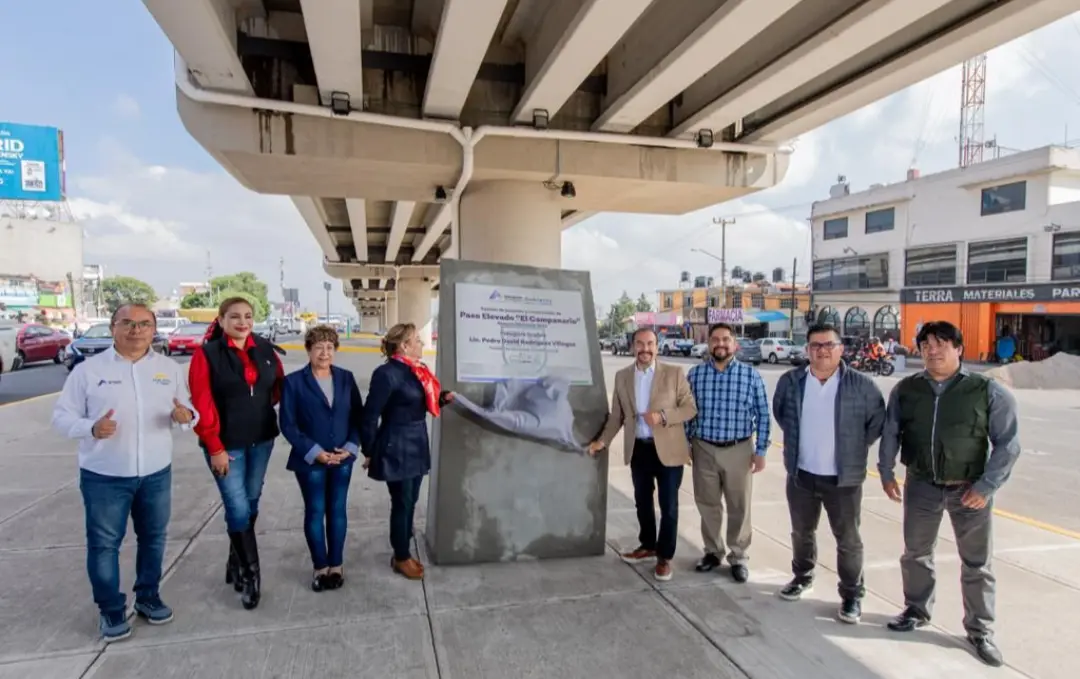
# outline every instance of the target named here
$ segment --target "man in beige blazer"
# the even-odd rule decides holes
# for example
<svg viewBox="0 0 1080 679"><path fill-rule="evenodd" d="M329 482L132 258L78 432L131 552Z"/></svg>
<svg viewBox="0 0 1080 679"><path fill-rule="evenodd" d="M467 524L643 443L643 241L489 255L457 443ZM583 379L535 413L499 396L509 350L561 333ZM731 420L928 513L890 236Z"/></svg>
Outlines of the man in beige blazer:
<svg viewBox="0 0 1080 679"><path fill-rule="evenodd" d="M656 557L654 577L662 582L672 578L671 560L677 547L678 495L685 465L690 462L690 449L683 423L692 419L697 411L686 375L680 366L656 363L657 336L651 329L640 329L634 333L632 340L636 361L616 374L610 417L598 439L589 446L590 453L594 455L611 444L620 429L624 429L624 459L631 469L640 532L638 548L621 556L625 561L635 562ZM661 517L658 535L653 501L654 488L658 489Z"/></svg>

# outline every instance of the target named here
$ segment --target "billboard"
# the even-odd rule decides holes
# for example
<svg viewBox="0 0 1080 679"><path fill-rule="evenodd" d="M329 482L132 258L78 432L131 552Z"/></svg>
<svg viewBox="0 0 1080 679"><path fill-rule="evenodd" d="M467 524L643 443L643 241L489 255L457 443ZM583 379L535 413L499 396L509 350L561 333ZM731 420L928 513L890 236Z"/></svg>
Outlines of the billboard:
<svg viewBox="0 0 1080 679"><path fill-rule="evenodd" d="M63 154L62 132L58 128L0 122L0 200L59 201L64 199Z"/></svg>

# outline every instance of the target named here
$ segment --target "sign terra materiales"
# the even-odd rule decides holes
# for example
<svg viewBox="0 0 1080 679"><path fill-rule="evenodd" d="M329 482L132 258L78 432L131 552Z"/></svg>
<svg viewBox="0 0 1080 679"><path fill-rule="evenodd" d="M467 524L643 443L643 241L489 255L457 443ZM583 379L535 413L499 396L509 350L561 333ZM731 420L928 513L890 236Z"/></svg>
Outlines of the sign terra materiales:
<svg viewBox="0 0 1080 679"><path fill-rule="evenodd" d="M61 201L64 197L63 146L62 132L58 128L0 122L0 200L49 201Z"/></svg>
<svg viewBox="0 0 1080 679"><path fill-rule="evenodd" d="M1062 283L1060 284L1040 284L961 286L930 288L905 288L900 291L901 304L941 304L967 302L982 303L1080 301L1080 283Z"/></svg>

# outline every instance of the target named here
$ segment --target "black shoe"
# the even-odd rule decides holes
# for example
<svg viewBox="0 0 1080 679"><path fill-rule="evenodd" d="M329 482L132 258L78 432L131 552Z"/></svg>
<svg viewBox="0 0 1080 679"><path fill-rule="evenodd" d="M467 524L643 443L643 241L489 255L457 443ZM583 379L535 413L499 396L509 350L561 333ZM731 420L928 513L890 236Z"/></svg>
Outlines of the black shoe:
<svg viewBox="0 0 1080 679"><path fill-rule="evenodd" d="M795 578L782 588L778 593L779 598L786 601L797 601L804 595L811 593L813 590L813 581L809 579L799 578Z"/></svg>
<svg viewBox="0 0 1080 679"><path fill-rule="evenodd" d="M699 572L709 572L717 568L722 564L718 556L712 553L706 553L695 567L695 570Z"/></svg>
<svg viewBox="0 0 1080 679"><path fill-rule="evenodd" d="M860 622L861 618L861 603L859 599L855 598L845 598L842 602L838 612L838 619L842 622L850 624L856 624Z"/></svg>
<svg viewBox="0 0 1080 679"><path fill-rule="evenodd" d="M925 626L931 621L922 615L912 607L908 607L886 625L888 629L898 632L910 632Z"/></svg>
<svg viewBox="0 0 1080 679"><path fill-rule="evenodd" d="M993 667L999 667L1003 665L1003 655L990 636L972 636L968 635L968 640L973 646L978 657L986 664Z"/></svg>
<svg viewBox="0 0 1080 679"><path fill-rule="evenodd" d="M339 572L329 572L326 576L326 581L327 589L331 589L335 590L342 587L344 583L343 573Z"/></svg>
<svg viewBox="0 0 1080 679"><path fill-rule="evenodd" d="M731 566L731 575L735 582L740 583L747 583L749 576L749 572L747 566L740 564L735 564Z"/></svg>
<svg viewBox="0 0 1080 679"><path fill-rule="evenodd" d="M314 573L311 584L311 589L315 592L320 592L330 588L327 585L327 573Z"/></svg>

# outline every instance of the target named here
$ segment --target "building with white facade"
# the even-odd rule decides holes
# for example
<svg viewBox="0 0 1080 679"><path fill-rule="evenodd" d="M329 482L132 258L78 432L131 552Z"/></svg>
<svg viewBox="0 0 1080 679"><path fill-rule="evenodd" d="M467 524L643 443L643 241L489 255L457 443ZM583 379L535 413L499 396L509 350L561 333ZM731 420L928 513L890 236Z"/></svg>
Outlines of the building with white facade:
<svg viewBox="0 0 1080 679"><path fill-rule="evenodd" d="M921 324L933 320L949 320L961 328L965 337L965 358L988 358L1002 334L1014 335L1022 354L1034 360L1058 350L1080 351L1080 150L1050 146L924 177L911 170L907 181L849 194L845 183L834 188L834 197L814 204L812 212L814 305L818 320L841 326L845 334L891 335L910 347Z"/></svg>

